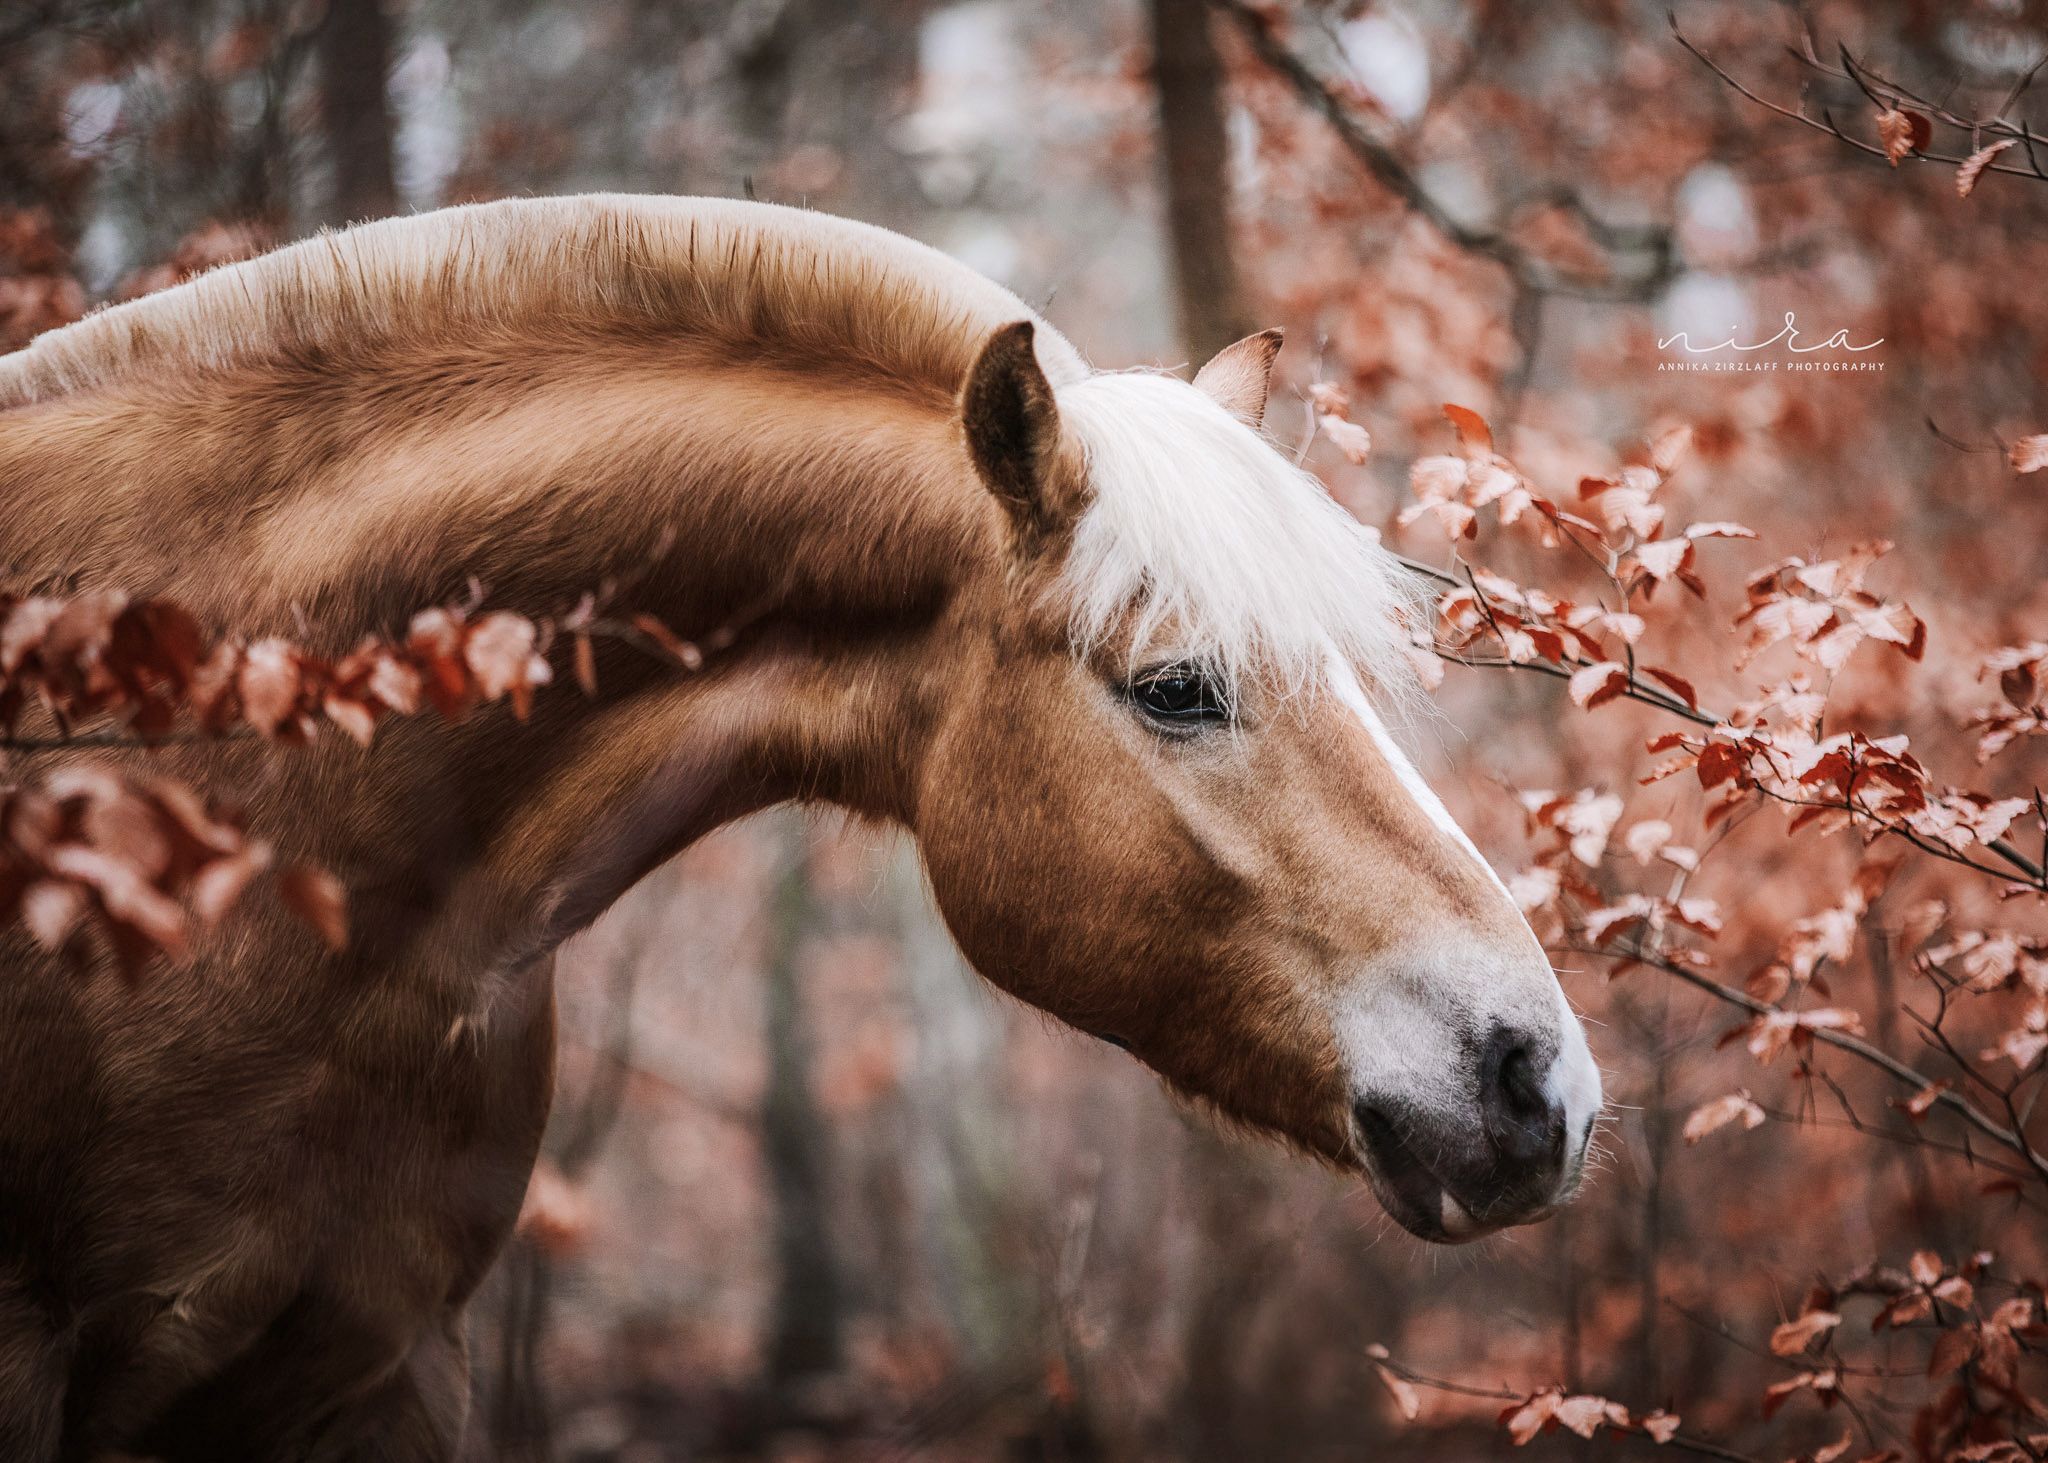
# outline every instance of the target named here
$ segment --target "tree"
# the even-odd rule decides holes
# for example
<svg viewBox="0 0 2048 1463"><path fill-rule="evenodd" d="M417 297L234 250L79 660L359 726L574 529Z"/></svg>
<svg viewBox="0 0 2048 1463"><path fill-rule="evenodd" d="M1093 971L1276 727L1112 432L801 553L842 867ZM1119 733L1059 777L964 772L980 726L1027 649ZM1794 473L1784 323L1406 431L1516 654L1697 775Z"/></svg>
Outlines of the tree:
<svg viewBox="0 0 2048 1463"><path fill-rule="evenodd" d="M1149 0L1166 221L1182 340L1193 360L1203 361L1250 331L1232 250L1230 159L1225 113L1224 74L1211 29L1208 0Z"/></svg>
<svg viewBox="0 0 2048 1463"><path fill-rule="evenodd" d="M331 183L323 220L336 225L388 216L398 209L394 171L394 131L387 89L392 62L391 28L382 0L329 0L317 38L320 97Z"/></svg>

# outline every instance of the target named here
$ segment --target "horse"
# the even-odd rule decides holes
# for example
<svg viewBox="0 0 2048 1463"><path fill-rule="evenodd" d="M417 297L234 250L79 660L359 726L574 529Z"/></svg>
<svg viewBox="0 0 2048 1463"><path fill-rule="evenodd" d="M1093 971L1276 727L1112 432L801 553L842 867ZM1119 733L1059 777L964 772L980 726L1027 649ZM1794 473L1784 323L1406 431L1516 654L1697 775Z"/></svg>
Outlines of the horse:
<svg viewBox="0 0 2048 1463"><path fill-rule="evenodd" d="M1181 1095L1365 1180L1401 1227L1449 1243L1542 1218L1576 1191L1601 1093L1584 1035L1529 924L1389 731L1412 688L1405 574L1369 532L1260 434L1279 333L1233 344L1194 375L1099 371L1013 294L931 249L870 226L761 203L588 195L474 205L328 233L51 331L0 364L0 561L19 573L173 599L223 634L285 633L334 652L480 582L495 603L541 615L608 579L678 632L731 641L691 677L610 648L598 697L544 694L528 717L401 718L364 751L335 737L280 755L251 739L186 738L125 757L238 798L281 855L328 868L348 887L354 938L339 952L257 897L198 941L185 964L131 983L93 947L52 954L0 932L0 1457L42 1463L121 1452L171 1460L448 1460L460 1445L468 1394L463 1311L515 1223L549 1107L555 1047L551 952L649 871L716 826L779 802L830 804L909 832L949 932L982 978L1083 1033L1125 1048Z"/></svg>

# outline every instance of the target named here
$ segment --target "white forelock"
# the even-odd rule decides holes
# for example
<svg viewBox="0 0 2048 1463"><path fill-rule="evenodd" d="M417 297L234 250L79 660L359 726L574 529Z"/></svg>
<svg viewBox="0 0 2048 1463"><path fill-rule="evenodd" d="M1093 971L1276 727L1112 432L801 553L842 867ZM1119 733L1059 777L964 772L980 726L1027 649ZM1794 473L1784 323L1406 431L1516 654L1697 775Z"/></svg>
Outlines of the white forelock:
<svg viewBox="0 0 2048 1463"><path fill-rule="evenodd" d="M1076 643L1086 651L1104 647L1111 634L1129 636L1121 651L1133 662L1163 650L1201 660L1233 694L1255 678L1288 694L1326 686L1331 650L1383 698L1405 703L1415 684L1401 618L1420 606L1420 589L1377 540L1311 477L1205 393L1169 375L1132 372L1098 374L1057 388L1059 414L1085 449L1094 497L1078 526L1064 577Z"/></svg>

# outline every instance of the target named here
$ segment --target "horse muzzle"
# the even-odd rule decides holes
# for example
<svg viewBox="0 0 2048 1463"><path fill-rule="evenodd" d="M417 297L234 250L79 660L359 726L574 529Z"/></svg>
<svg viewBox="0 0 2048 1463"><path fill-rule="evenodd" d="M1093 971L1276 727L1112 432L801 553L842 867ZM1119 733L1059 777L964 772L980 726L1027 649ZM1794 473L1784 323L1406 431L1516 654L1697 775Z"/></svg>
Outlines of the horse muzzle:
<svg viewBox="0 0 2048 1463"><path fill-rule="evenodd" d="M1352 1102L1353 1141L1360 1163L1382 1205L1398 1223L1421 1238L1439 1243L1463 1243L1507 1227L1541 1220L1571 1198L1579 1185L1598 1105L1598 1077L1582 1045L1558 1049L1499 1026L1473 1052L1464 1094L1449 1104L1361 1093Z"/></svg>

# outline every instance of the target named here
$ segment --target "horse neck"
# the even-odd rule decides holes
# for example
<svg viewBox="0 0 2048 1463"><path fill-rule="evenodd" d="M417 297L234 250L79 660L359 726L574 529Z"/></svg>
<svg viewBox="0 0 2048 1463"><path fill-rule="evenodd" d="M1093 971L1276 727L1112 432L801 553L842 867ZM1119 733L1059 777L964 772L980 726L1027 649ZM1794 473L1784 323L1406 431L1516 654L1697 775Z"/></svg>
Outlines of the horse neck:
<svg viewBox="0 0 2048 1463"><path fill-rule="evenodd" d="M599 698L557 687L523 726L492 708L453 728L426 722L393 728L365 766L338 744L319 751L256 802L352 884L390 894L390 908L359 913L381 952L458 947L499 962L505 949L535 953L590 919L647 869L717 823L787 797L822 797L880 815L901 815L923 690L920 652L965 567L991 556L999 539L992 505L973 487L946 393L772 364L741 365L673 340L539 353L472 347L334 376L284 374L59 403L0 418L0 473L28 472L41 510L0 545L0 560L51 569L75 545L92 580L180 598L221 627L254 634L304 621L330 650L481 582L491 603L542 616L613 580L620 611L648 611L687 637L736 636L696 677L678 677L617 648L602 662ZM422 915L421 887L444 891Z"/></svg>

